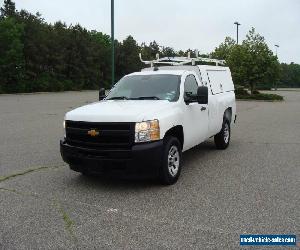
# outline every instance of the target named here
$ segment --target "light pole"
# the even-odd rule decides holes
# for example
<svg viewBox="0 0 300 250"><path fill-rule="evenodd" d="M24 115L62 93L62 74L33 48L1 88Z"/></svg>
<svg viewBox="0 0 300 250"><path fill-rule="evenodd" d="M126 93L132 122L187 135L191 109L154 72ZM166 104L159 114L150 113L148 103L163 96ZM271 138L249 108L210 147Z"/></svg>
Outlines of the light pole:
<svg viewBox="0 0 300 250"><path fill-rule="evenodd" d="M238 40L239 36L239 27L241 24L240 23L236 21L234 24L237 26L237 39L236 40L238 45L239 42L239 38Z"/></svg>
<svg viewBox="0 0 300 250"><path fill-rule="evenodd" d="M276 57L278 53L278 49L280 46L276 44L275 44L276 50Z"/></svg>
<svg viewBox="0 0 300 250"><path fill-rule="evenodd" d="M276 56L278 61L278 51L279 45L277 44L275 44L276 52ZM275 83L275 90L277 90L277 80Z"/></svg>
<svg viewBox="0 0 300 250"><path fill-rule="evenodd" d="M115 52L114 35L114 0L111 0L111 50L112 50L111 52L112 56L111 54L112 66L111 64L112 70L112 76L111 74L112 82L112 86L114 85L115 81Z"/></svg>

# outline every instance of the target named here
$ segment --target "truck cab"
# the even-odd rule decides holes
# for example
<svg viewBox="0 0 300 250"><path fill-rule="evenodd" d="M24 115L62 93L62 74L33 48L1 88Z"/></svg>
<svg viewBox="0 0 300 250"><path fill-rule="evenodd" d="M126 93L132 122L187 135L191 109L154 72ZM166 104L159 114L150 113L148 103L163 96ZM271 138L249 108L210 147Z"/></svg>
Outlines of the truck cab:
<svg viewBox="0 0 300 250"><path fill-rule="evenodd" d="M232 126L235 122L236 110L234 88L229 67L202 65L152 67L125 76L114 86L103 100L72 110L65 115L65 137L60 143L61 154L64 161L68 163L71 169L84 174L112 173L126 175L153 175L157 177L165 184L173 184L178 180L182 167L182 153L213 136L217 149L225 149L229 146Z"/></svg>

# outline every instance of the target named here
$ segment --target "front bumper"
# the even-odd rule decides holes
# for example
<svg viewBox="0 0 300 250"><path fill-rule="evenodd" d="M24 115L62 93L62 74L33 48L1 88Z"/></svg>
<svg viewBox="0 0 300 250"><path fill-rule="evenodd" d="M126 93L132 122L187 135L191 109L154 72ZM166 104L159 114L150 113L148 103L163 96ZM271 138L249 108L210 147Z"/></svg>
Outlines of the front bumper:
<svg viewBox="0 0 300 250"><path fill-rule="evenodd" d="M60 149L61 155L64 161L69 164L71 169L75 171L94 174L114 174L135 175L139 176L146 175L157 175L162 162L163 152L163 140L135 145L130 149L98 150L72 146L67 144L65 141L60 141Z"/></svg>

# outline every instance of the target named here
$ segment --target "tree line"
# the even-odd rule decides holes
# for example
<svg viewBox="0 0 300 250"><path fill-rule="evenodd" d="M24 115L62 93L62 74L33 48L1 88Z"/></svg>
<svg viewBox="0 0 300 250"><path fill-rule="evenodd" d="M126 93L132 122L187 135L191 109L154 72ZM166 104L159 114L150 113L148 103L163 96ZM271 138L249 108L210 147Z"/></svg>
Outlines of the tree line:
<svg viewBox="0 0 300 250"><path fill-rule="evenodd" d="M77 90L88 89L97 89L101 87L109 88L111 83L111 43L110 36L98 31L85 29L80 24L68 26L60 21L53 24L46 23L40 13L32 14L25 10L17 10L14 2L10 0L5 0L0 15L0 93ZM231 69L235 83L244 86L251 86L251 90L262 84L269 86L276 83L281 86L300 87L300 64L279 64L277 58L268 47L262 37L252 29L241 45L236 45L233 39L229 38L210 54L202 55L207 57L211 56L226 60ZM138 55L141 51L144 58L153 59L159 53L161 57L168 56L186 56L188 52L196 53L192 50L184 51L176 51L170 47L163 47L154 41L149 44L139 44L132 36L128 36L124 41L115 40L116 56L116 80L127 74L136 71L140 71L143 66L139 59Z"/></svg>
<svg viewBox="0 0 300 250"><path fill-rule="evenodd" d="M211 54L214 58L225 59L227 64L231 70L234 83L237 85L250 88L252 94L256 89L268 89L280 87L300 87L300 65L292 63L291 64L279 63L278 58L268 46L263 36L255 32L253 27L246 36L246 39L242 41L241 45L237 45L235 41L231 37L226 37L224 42L219 45Z"/></svg>

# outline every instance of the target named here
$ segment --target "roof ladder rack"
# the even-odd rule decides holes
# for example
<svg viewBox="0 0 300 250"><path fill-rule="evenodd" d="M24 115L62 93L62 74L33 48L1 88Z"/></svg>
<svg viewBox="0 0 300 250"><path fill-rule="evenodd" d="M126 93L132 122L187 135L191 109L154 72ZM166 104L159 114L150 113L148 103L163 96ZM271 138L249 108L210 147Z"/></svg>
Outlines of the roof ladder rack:
<svg viewBox="0 0 300 250"><path fill-rule="evenodd" d="M174 66L180 66L184 65L191 64L194 66L198 62L214 63L217 65L215 66L221 65L225 65L226 61L225 60L221 60L209 58L199 57L199 53L197 49L196 52L196 57L194 58L191 57L191 53L189 51L187 57L169 57L159 58L159 54L156 55L156 59L155 60L147 61L142 59L142 55L140 52L139 57L140 59L144 64L149 65L152 67L153 67L157 64L162 64Z"/></svg>

